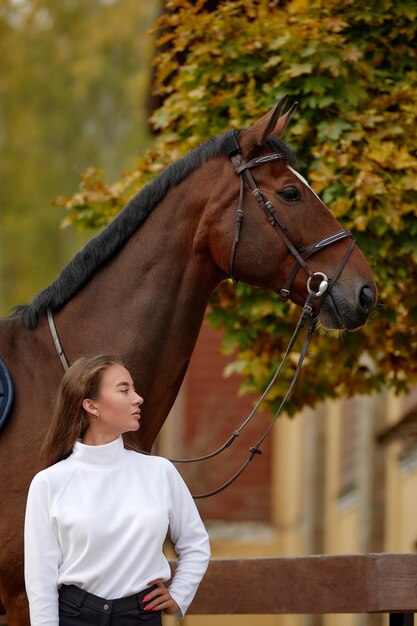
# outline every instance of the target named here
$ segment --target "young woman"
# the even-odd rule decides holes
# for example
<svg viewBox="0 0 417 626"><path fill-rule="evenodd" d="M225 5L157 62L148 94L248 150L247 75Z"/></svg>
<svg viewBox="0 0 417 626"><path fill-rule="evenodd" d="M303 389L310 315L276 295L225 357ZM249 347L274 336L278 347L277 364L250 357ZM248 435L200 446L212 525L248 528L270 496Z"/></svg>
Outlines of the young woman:
<svg viewBox="0 0 417 626"><path fill-rule="evenodd" d="M25 525L25 580L30 609L31 626L74 626L95 625L128 626L145 622L150 626L161 625L161 610L180 618L186 611L207 568L210 555L208 537L193 500L183 480L168 460L124 448L122 434L139 429L143 399L136 393L131 376L120 360L111 356L81 357L67 371L61 384L51 425L42 450L46 467L33 478L28 495ZM178 565L169 587L164 584L171 576L169 564L162 551L168 529L178 556Z"/></svg>

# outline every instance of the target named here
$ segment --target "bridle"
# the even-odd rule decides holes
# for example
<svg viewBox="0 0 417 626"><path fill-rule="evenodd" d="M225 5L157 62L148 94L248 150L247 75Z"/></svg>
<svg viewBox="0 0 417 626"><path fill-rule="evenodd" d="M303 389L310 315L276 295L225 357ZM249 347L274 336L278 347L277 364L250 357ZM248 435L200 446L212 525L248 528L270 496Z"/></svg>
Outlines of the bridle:
<svg viewBox="0 0 417 626"><path fill-rule="evenodd" d="M226 152L234 167L236 173L239 177L240 183L239 201L236 216L234 235L231 249L229 265L229 273L233 281L237 282L234 276L234 262L244 213L243 208L244 188L245 182L260 206L263 210L269 222L284 242L295 260L292 268L284 286L279 290L280 299L284 302L288 300L293 282L300 268L304 269L308 276L307 289L310 293L312 278L319 275L322 279L315 297L320 297L327 291L327 295L342 272L355 246L355 241L350 231L342 230L330 236L311 244L305 248L297 245L288 227L279 215L272 202L266 199L256 184L250 170L271 162L282 161L286 159L284 153L274 152L245 162L237 139L238 131L232 130L227 133L225 139ZM347 238L351 237L352 241L344 258L335 275L329 282L326 275L321 272L313 272L307 263L307 259L324 248Z"/></svg>
<svg viewBox="0 0 417 626"><path fill-rule="evenodd" d="M298 271L302 268L308 276L307 283L307 298L302 308L302 312L283 358L268 385L250 413L239 427L232 434L222 446L208 454L190 459L168 459L174 463L192 463L207 460L215 457L232 445L256 414L261 404L276 381L284 364L305 324L310 318L305 338L294 374L288 389L264 433L254 446L250 446L248 457L236 473L228 480L217 488L205 493L193 495L194 499L205 498L219 493L232 484L243 472L256 455L262 455L261 446L277 420L297 380L315 328L321 306L341 274L355 247L355 240L350 231L344 229L332 235L304 247L297 245L289 229L278 213L272 202L266 199L256 184L250 170L271 162L285 160L286 156L278 151L246 161L241 151L236 130L231 130L225 136L226 152L239 178L239 198L229 264L229 273L234 283L238 282L234 275L234 266L236 251L239 241L244 212L243 207L245 183L264 212L269 222L285 244L294 258L294 263L284 284L279 293L280 299L285 302L289 299L292 286ZM330 279L322 272L312 270L307 261L311 256L329 246L348 238L352 240L338 268ZM48 307L47 312L49 326L56 350L64 369L68 370L68 363L56 329L52 310ZM320 279L317 291L312 288L312 281L315 276ZM312 301L319 299L313 312Z"/></svg>

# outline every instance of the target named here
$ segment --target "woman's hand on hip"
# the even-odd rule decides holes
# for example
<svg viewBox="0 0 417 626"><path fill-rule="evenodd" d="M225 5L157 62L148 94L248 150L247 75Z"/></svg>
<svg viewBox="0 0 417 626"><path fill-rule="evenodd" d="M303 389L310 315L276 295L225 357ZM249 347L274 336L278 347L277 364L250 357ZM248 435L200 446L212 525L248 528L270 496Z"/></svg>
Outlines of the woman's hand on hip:
<svg viewBox="0 0 417 626"><path fill-rule="evenodd" d="M145 603L144 610L163 610L167 615L172 615L180 611L180 608L171 595L169 591L164 584L162 580L159 579L149 582L149 586L156 585L156 589L152 590L144 597L143 602Z"/></svg>

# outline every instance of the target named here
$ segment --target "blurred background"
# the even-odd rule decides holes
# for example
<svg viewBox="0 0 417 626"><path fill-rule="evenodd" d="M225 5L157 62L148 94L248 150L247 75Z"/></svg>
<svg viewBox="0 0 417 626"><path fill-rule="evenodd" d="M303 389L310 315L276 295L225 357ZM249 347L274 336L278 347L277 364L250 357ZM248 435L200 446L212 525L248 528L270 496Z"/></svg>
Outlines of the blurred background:
<svg viewBox="0 0 417 626"><path fill-rule="evenodd" d="M3 316L16 304L27 302L41 289L54 279L62 267L95 231L77 236L72 229L59 229L65 214L64 209L52 207L52 203L58 196L74 193L79 183L81 174L91 165L104 169L111 180L119 177L125 169L133 166L137 155L149 146L148 109L152 37L147 34L161 8L160 2L116 1L52 1L0 0L0 45L1 55L0 96L1 100L0 135L1 161L0 165L1 241L0 306Z"/></svg>

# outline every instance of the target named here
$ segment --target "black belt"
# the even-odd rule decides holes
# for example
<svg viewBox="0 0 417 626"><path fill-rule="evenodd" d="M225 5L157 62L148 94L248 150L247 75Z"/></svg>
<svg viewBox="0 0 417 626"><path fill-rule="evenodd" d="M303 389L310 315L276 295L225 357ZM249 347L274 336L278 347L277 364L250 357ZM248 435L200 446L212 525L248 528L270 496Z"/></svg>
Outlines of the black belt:
<svg viewBox="0 0 417 626"><path fill-rule="evenodd" d="M157 587L157 585L151 586L133 595L118 599L109 600L95 595L85 591L74 585L62 585L59 590L59 597L63 600L68 599L74 601L78 607L84 605L88 607L102 612L107 614L116 613L129 610L134 608L138 608L144 610L143 598L149 593Z"/></svg>

